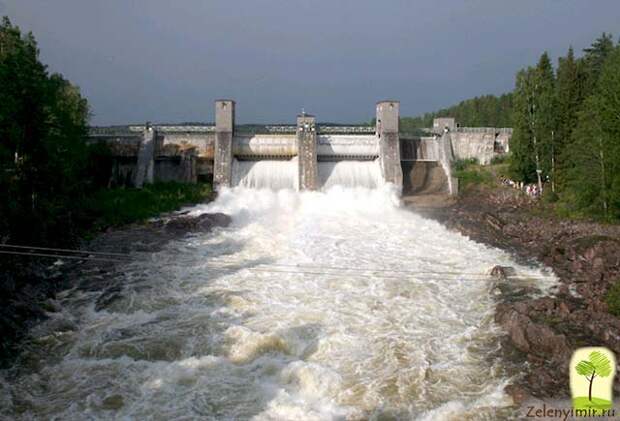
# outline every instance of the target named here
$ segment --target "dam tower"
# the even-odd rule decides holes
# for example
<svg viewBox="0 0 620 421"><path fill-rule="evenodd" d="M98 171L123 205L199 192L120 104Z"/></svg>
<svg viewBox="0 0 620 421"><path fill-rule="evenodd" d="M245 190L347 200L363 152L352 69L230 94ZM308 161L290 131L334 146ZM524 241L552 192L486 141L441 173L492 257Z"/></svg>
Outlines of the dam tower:
<svg viewBox="0 0 620 421"><path fill-rule="evenodd" d="M377 102L376 115L376 135L379 141L379 156L382 173L385 181L392 183L402 189L403 181L403 175L401 165L400 149L399 130L399 110L400 102L391 100Z"/></svg>
<svg viewBox="0 0 620 421"><path fill-rule="evenodd" d="M318 190L318 173L317 150L317 143L316 120L314 116L303 113L297 116L297 130L296 135L299 171L298 180L298 190Z"/></svg>
<svg viewBox="0 0 620 421"><path fill-rule="evenodd" d="M214 184L217 188L226 187L230 187L232 183L233 138L234 134L235 106L235 102L231 100L217 100L215 103L215 142L213 175L214 179Z"/></svg>

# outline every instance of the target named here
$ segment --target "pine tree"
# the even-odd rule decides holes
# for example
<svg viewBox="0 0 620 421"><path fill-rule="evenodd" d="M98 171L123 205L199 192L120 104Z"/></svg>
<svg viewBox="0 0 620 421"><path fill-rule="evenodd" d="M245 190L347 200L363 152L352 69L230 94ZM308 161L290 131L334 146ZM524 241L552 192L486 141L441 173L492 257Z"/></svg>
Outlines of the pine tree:
<svg viewBox="0 0 620 421"><path fill-rule="evenodd" d="M541 57L536 67L531 67L521 71L517 75L517 81L515 90L514 119L515 130L511 143L512 156L511 161L511 171L514 177L527 182L536 180L541 188L543 178L551 173L552 163L552 133L555 126L555 79L552 64L546 51Z"/></svg>
<svg viewBox="0 0 620 421"><path fill-rule="evenodd" d="M558 185L558 190L561 191L565 183L565 172L570 166L570 161L566 155L566 147L570 142L574 130L577 124L578 112L581 105L584 99L584 95L582 83L583 75L583 70L575 58L573 48L570 46L566 57L559 57L556 84L556 121L553 139L553 150L552 157L554 162L552 171L554 184Z"/></svg>
<svg viewBox="0 0 620 421"><path fill-rule="evenodd" d="M614 49L613 39L611 34L604 33L592 43L591 47L584 49L584 55L583 59L584 65L584 69L586 73L584 88L587 92L592 92L595 88L597 84L599 76L608 57Z"/></svg>
<svg viewBox="0 0 620 421"><path fill-rule="evenodd" d="M536 169L535 154L535 147L533 143L535 122L533 118L533 111L534 105L532 100L534 91L534 70L532 67L518 71L516 78L516 84L514 93L513 134L511 141L511 150L510 171L514 179L529 182L534 179Z"/></svg>
<svg viewBox="0 0 620 421"><path fill-rule="evenodd" d="M600 76L593 93L584 102L580 112L578 124L568 151L573 163L568 172L568 191L563 200L567 207L573 207L577 213L599 215L607 220L620 219L620 96L620 47L616 47L602 66Z"/></svg>

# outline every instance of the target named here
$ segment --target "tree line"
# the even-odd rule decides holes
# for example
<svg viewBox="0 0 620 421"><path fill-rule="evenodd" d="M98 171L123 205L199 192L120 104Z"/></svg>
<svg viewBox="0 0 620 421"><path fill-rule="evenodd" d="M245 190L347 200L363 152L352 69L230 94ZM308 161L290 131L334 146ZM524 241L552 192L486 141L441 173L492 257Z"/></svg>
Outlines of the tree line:
<svg viewBox="0 0 620 421"><path fill-rule="evenodd" d="M546 183L550 196L559 201L560 208L572 215L594 216L609 220L620 220L620 45L614 43L611 35L603 33L589 48L584 49L582 57L577 58L572 48L559 60L555 69L546 51L542 54L537 64L521 70L517 73L515 89L513 93L513 121L514 133L511 144L510 173L515 179L542 184Z"/></svg>
<svg viewBox="0 0 620 421"><path fill-rule="evenodd" d="M123 187L111 188L110 179L113 162L111 153L105 144L88 144L89 105L78 88L59 74L49 72L39 58L39 51L34 35L23 33L5 17L0 23L0 243L53 246L58 245L70 245L86 235L109 226L137 221L176 209L181 205L203 201L210 193L210 186L178 183L159 183L137 191Z"/></svg>
<svg viewBox="0 0 620 421"><path fill-rule="evenodd" d="M400 128L402 132L414 132L418 129L432 127L434 118L447 117L453 117L461 126L470 127L512 127L512 117L513 97L512 92L498 96L492 95L486 95L465 100L456 105L433 112L426 113L421 116L415 117L402 117L400 121Z"/></svg>
<svg viewBox="0 0 620 421"><path fill-rule="evenodd" d="M74 231L84 217L82 204L85 197L98 188L97 167L99 152L86 144L89 114L89 105L77 87L58 74L49 72L39 59L39 49L32 33L24 34L5 17L0 25L0 243L7 242L30 244L59 244L74 236Z"/></svg>
<svg viewBox="0 0 620 421"><path fill-rule="evenodd" d="M454 106L416 117L401 118L401 132L414 132L420 128L432 126L433 119L439 117L454 117L460 125L476 127L514 127L514 133L510 145L509 174L514 180L547 185L548 198L559 201L559 208L567 214L577 216L589 216L610 220L620 220L620 45L615 44L611 35L604 33L577 57L572 47L553 65L548 53L544 52L536 65L518 71L514 91L500 96L488 95L466 100Z"/></svg>

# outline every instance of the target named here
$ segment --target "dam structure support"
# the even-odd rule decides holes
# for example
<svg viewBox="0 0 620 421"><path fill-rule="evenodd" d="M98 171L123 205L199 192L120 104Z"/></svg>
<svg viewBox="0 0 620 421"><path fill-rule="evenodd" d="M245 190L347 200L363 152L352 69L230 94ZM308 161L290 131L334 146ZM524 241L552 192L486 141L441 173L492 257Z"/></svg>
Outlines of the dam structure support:
<svg viewBox="0 0 620 421"><path fill-rule="evenodd" d="M297 117L297 130L296 135L297 139L298 165L299 170L298 175L298 190L319 190L318 179L317 144L316 121L315 117L304 113Z"/></svg>
<svg viewBox="0 0 620 421"><path fill-rule="evenodd" d="M235 102L231 100L217 100L215 103L215 140L214 163L213 171L214 184L216 188L227 187L231 187L232 183L233 138L234 134L234 124Z"/></svg>
<svg viewBox="0 0 620 421"><path fill-rule="evenodd" d="M401 164L399 133L399 107L400 103L397 101L382 101L377 103L376 114L376 134L379 140L379 155L382 172L385 181L393 184L402 190L403 176Z"/></svg>
<svg viewBox="0 0 620 421"><path fill-rule="evenodd" d="M154 128L148 122L144 128L142 141L139 147L137 161L137 166L134 183L137 188L142 188L144 184L152 184L154 180L154 161L155 145L157 137L157 134Z"/></svg>

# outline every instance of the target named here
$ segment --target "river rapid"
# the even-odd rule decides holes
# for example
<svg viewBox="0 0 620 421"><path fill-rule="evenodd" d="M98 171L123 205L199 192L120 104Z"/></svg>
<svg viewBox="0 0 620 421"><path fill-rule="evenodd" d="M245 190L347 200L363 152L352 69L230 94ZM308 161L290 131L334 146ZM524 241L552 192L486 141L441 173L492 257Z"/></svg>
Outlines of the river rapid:
<svg viewBox="0 0 620 421"><path fill-rule="evenodd" d="M168 243L157 253L136 253L119 275L124 286L119 297L96 311L97 292L70 290L58 295L61 313L32 330L27 347L40 349L37 359L0 373L0 414L8 419L46 419L69 420L102 419L313 420L420 419L424 420L499 419L509 417L511 401L502 390L518 372L500 357L500 329L492 322L498 292L494 281L486 274L495 264L515 267L519 282L546 290L553 286L556 278L544 268L518 264L508 253L481 245L400 207L393 191L386 187L372 190L334 188L325 193L236 189L222 191L215 202L190 208L190 213L223 212L233 217L232 225L209 233L189 235Z"/></svg>

